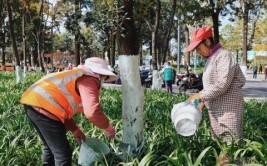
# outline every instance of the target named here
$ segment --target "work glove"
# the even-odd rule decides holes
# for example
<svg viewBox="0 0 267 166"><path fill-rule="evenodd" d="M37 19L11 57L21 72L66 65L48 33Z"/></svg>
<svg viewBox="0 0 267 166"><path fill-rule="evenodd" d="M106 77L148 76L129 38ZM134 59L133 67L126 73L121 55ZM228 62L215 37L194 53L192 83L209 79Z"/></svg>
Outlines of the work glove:
<svg viewBox="0 0 267 166"><path fill-rule="evenodd" d="M201 98L199 93L198 93L191 95L188 99L189 102L194 105L198 108L198 110L202 112L203 107L205 106L204 102L201 101Z"/></svg>
<svg viewBox="0 0 267 166"><path fill-rule="evenodd" d="M80 145L82 140L85 141L85 136L83 132L78 128L73 131L74 137L76 142Z"/></svg>
<svg viewBox="0 0 267 166"><path fill-rule="evenodd" d="M190 101L191 104L194 100L199 99L200 101L200 95L201 94L198 93L194 94L190 96L189 96L188 100Z"/></svg>
<svg viewBox="0 0 267 166"><path fill-rule="evenodd" d="M116 134L116 132L114 128L113 129L112 125L109 125L108 128L104 129L104 131L105 135L109 138L114 138Z"/></svg>

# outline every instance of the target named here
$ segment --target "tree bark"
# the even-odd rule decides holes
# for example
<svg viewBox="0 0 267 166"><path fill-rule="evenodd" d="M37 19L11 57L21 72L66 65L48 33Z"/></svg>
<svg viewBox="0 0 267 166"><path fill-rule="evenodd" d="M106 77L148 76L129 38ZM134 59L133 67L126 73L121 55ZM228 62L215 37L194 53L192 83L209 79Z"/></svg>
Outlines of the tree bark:
<svg viewBox="0 0 267 166"><path fill-rule="evenodd" d="M134 0L122 0L123 11L120 16L125 16L130 19L124 19L122 23L123 31L118 35L118 45L119 61L120 73L122 84L122 100L123 106L122 110L123 120L123 141L131 143L131 152L136 152L143 142L143 130L144 126L143 113L143 109L144 93L141 87L141 83L139 71L139 57L137 56L139 51L139 44L136 31L134 22L133 13Z"/></svg>
<svg viewBox="0 0 267 166"><path fill-rule="evenodd" d="M188 25L183 26L185 27L184 32L186 46L190 45L189 44L189 30L187 26ZM190 52L186 52L185 55L185 60L184 64L187 66L191 65L190 64Z"/></svg>
<svg viewBox="0 0 267 166"><path fill-rule="evenodd" d="M214 5L213 0L210 0L210 2L212 6L211 15L212 15L213 27L214 39L214 43L215 45L219 43L219 17L220 9L215 8L215 3Z"/></svg>
<svg viewBox="0 0 267 166"><path fill-rule="evenodd" d="M18 52L16 40L14 30L13 20L12 13L11 5L9 1L5 2L7 3L8 16L9 20L9 26L10 34L12 42L13 51L15 56L15 65L16 81L17 83L21 82L23 78L22 77L21 69L20 65L20 61Z"/></svg>
<svg viewBox="0 0 267 166"><path fill-rule="evenodd" d="M115 58L116 44L116 35L114 33L114 28L112 29L111 40L111 44L112 42L111 47L111 62L110 63L112 67L115 65Z"/></svg>
<svg viewBox="0 0 267 166"><path fill-rule="evenodd" d="M77 26L76 24L75 31L75 64L77 67L80 63L80 33L79 26L78 22L79 22L78 14L80 11L80 0L75 0L75 19Z"/></svg>
<svg viewBox="0 0 267 166"><path fill-rule="evenodd" d="M169 45L170 35L172 28L174 16L176 9L176 0L173 0L172 3L172 8L170 17L168 23L167 27L167 31L165 31L164 36L162 47L162 50L160 55L162 55L159 57L162 57L162 61L160 62L164 63L166 60L167 53Z"/></svg>
<svg viewBox="0 0 267 166"><path fill-rule="evenodd" d="M252 27L252 31L251 35L249 39L249 41L247 45L248 45L248 48L246 49L251 50L253 46L253 43L255 35L255 31L257 22L259 18L259 16L256 16L254 20L253 19Z"/></svg>
<svg viewBox="0 0 267 166"><path fill-rule="evenodd" d="M7 5L8 13L10 34L12 43L13 50L15 57L15 64L16 66L20 66L19 54L18 53L17 45L15 36L13 22L12 11L10 1L6 1Z"/></svg>
<svg viewBox="0 0 267 166"><path fill-rule="evenodd" d="M247 42L248 26L248 4L245 0L244 5L243 20L243 50L242 48L243 53L242 60L242 64L243 66L247 66Z"/></svg>

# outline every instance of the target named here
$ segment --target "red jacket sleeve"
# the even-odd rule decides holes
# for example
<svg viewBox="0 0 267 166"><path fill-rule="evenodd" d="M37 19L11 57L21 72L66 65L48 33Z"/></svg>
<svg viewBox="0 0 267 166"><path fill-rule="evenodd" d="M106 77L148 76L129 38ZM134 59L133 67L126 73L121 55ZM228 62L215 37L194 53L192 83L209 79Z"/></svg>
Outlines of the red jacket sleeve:
<svg viewBox="0 0 267 166"><path fill-rule="evenodd" d="M99 97L100 93L99 90L100 82L101 81L96 78L89 76L83 76L80 78L78 78L77 83L77 87L79 91L81 98L85 116L95 125L99 128L102 129L106 129L109 125L109 121L108 119L102 111L100 105Z"/></svg>

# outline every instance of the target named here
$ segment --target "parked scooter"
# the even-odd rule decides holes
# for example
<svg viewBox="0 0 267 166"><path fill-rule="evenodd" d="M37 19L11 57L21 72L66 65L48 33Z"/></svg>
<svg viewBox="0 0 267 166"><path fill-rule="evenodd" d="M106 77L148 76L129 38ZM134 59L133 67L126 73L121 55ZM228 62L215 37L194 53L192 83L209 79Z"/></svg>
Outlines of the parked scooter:
<svg viewBox="0 0 267 166"><path fill-rule="evenodd" d="M117 84L121 84L120 72L119 69L118 65L115 65L114 68L111 69L112 72L116 75L117 75L117 80L116 80L110 83Z"/></svg>
<svg viewBox="0 0 267 166"><path fill-rule="evenodd" d="M203 89L202 74L203 73L197 74L187 73L189 74L177 74L178 82L177 80L177 85L179 89L179 93L184 93L189 89L194 91L192 92L198 92Z"/></svg>
<svg viewBox="0 0 267 166"><path fill-rule="evenodd" d="M147 88L150 88L152 85L153 74L152 73L150 70L140 70L141 85Z"/></svg>

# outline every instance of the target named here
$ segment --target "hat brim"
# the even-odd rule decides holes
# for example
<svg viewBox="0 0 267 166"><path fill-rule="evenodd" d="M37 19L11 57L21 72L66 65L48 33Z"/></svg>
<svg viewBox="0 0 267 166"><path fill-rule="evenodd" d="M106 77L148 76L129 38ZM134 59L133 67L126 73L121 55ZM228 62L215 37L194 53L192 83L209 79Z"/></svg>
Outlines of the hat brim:
<svg viewBox="0 0 267 166"><path fill-rule="evenodd" d="M95 73L107 76L108 76L110 77L106 80L105 81L105 82L109 82L116 81L118 78L114 73L108 70L96 67L91 66L90 68L84 66L83 68L84 70L88 69L94 72Z"/></svg>
<svg viewBox="0 0 267 166"><path fill-rule="evenodd" d="M198 44L201 43L202 40L198 40L200 41L194 41L190 43L188 47L187 47L185 51L188 52L189 52L195 49Z"/></svg>

